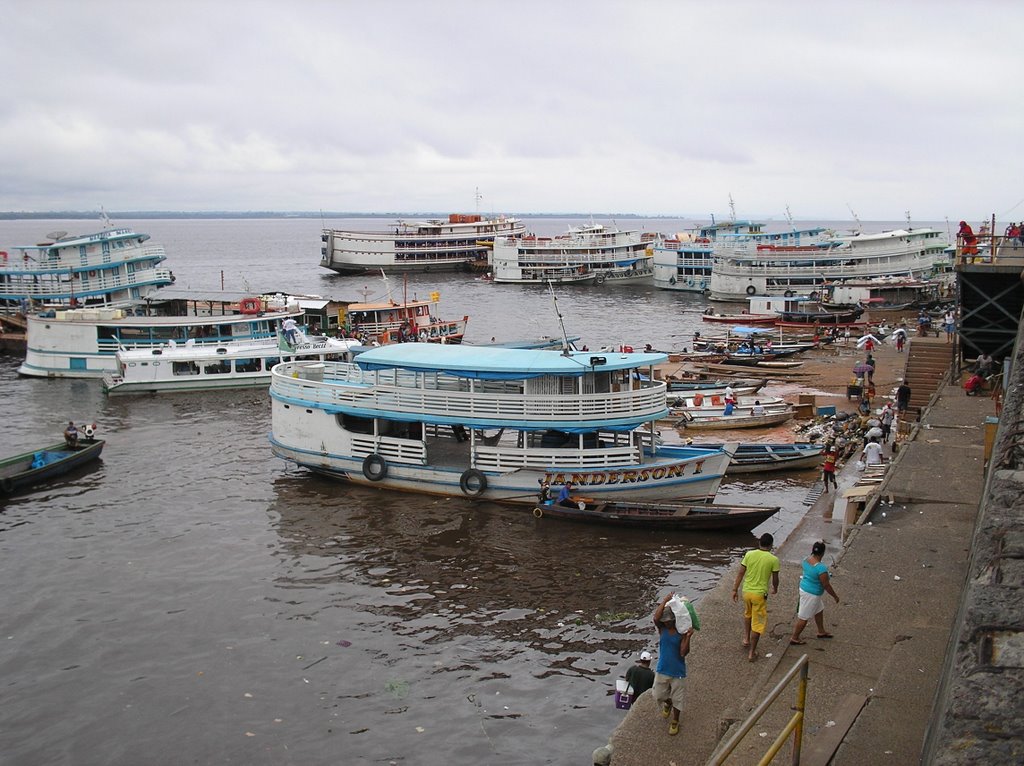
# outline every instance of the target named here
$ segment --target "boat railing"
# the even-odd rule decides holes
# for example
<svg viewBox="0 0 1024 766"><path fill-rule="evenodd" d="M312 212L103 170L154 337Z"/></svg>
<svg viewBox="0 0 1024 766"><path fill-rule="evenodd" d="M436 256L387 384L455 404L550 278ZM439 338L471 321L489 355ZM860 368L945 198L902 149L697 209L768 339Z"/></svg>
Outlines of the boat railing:
<svg viewBox="0 0 1024 766"><path fill-rule="evenodd" d="M55 272L67 274L73 269L77 272L82 273L89 269L96 269L113 264L155 259L162 260L166 258L164 246L154 245L140 248L127 248L119 251L107 252L96 251L87 254L84 259L76 252L72 255L67 253L63 258L49 257L40 259L32 256L25 258L12 257L0 262L0 274L12 275L23 274L29 276L47 274Z"/></svg>
<svg viewBox="0 0 1024 766"><path fill-rule="evenodd" d="M377 373L363 371L353 364L341 362L326 362L322 381L305 378L305 365L300 362L288 362L273 368L272 390L276 395L326 408L354 409L363 413L389 417L397 413L439 418L449 422L481 422L513 425L525 422L568 422L584 425L591 422L597 427L611 419L641 422L662 416L666 410L666 383L658 381L646 381L638 388L625 391L567 396L527 395L517 392L479 390L471 391L424 388L411 373L380 379Z"/></svg>
<svg viewBox="0 0 1024 766"><path fill-rule="evenodd" d="M619 447L588 449L582 450L576 449L554 448L548 449L477 446L475 452L474 467L487 470L506 471L525 468L530 469L545 469L554 465L577 468L583 470L620 466L635 465L641 461L641 455L638 449L627 447Z"/></svg>
<svg viewBox="0 0 1024 766"><path fill-rule="evenodd" d="M421 442L412 442L407 439L398 439L393 437L364 435L353 434L351 444L351 455L356 458L365 458L372 454L379 454L389 462L411 465L426 465L427 459L425 445Z"/></svg>
<svg viewBox="0 0 1024 766"><path fill-rule="evenodd" d="M967 243L961 235L957 235L954 262L956 266L969 265L992 265L1015 266L1024 264L1024 233L1015 237L1000 235L978 235L974 243Z"/></svg>

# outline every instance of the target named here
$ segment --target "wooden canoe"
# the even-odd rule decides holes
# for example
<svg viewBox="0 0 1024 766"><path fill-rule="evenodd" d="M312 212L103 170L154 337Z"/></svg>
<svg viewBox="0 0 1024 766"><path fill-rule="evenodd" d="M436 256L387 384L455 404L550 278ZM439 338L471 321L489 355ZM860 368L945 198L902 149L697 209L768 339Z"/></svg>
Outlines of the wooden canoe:
<svg viewBox="0 0 1024 766"><path fill-rule="evenodd" d="M105 444L103 440L81 440L76 448L70 448L63 442L0 460L0 494L6 495L16 492L20 489L52 480L98 458Z"/></svg>
<svg viewBox="0 0 1024 766"><path fill-rule="evenodd" d="M581 499L574 508L551 503L535 506L533 513L537 519L553 518L579 522L669 530L696 531L748 532L779 511L781 507L716 505L710 504L634 503L628 502L597 502Z"/></svg>

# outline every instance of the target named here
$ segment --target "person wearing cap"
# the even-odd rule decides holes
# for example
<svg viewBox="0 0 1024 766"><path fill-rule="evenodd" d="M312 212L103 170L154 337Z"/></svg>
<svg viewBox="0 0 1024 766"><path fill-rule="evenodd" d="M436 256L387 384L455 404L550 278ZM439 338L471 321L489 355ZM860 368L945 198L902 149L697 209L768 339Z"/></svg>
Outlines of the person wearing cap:
<svg viewBox="0 0 1024 766"><path fill-rule="evenodd" d="M625 676L625 680L633 690L632 694L632 698L634 702L639 695L653 687L655 679L655 672L649 668L652 658L651 652L646 651L641 651L638 662L627 670Z"/></svg>
<svg viewBox="0 0 1024 766"><path fill-rule="evenodd" d="M676 627L675 616L671 609L665 608L675 593L669 593L659 604L654 613L653 618L659 633L659 660L652 690L657 703L661 705L663 718L671 716L669 735L677 735L679 728L679 718L684 692L683 683L687 673L685 658L689 652L692 628L681 634Z"/></svg>
<svg viewBox="0 0 1024 766"><path fill-rule="evenodd" d="M759 547L746 553L742 560L740 568L735 580L731 599L736 602L741 584L743 588L744 614L744 638L742 645L748 649L748 660L752 662L758 657L756 649L759 639L767 627L767 598L770 580L772 595L777 594L780 568L779 559L771 552L774 542L773 536L769 533L763 533L759 540Z"/></svg>

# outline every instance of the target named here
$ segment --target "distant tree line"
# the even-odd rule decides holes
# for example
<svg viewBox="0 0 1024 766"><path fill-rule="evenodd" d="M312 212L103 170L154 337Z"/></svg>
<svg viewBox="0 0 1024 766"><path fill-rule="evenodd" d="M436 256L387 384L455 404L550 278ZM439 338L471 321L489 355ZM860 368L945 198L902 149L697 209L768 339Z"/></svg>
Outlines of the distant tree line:
<svg viewBox="0 0 1024 766"><path fill-rule="evenodd" d="M421 218L426 219L447 218L448 213L425 212L389 212L367 213L363 212L309 211L294 212L264 211L230 212L226 211L193 212L175 211L111 211L107 213L111 219L225 219L330 218ZM0 211L0 220L22 220L73 219L94 220L99 217L99 211L48 211L44 212ZM512 213L515 217L545 218L676 218L680 216L659 216L628 213Z"/></svg>

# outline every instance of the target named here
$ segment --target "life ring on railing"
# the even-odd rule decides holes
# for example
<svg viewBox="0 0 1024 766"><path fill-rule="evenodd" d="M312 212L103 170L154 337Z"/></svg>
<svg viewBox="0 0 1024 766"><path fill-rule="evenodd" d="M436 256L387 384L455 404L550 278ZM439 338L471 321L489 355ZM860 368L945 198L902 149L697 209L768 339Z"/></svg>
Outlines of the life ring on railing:
<svg viewBox="0 0 1024 766"><path fill-rule="evenodd" d="M239 312L243 314L259 314L262 310L262 302L260 298L256 297L250 297L244 298L239 302Z"/></svg>
<svg viewBox="0 0 1024 766"><path fill-rule="evenodd" d="M486 491L488 482L486 477L481 471L471 468L463 472L460 477L459 483L461 491L466 495L470 497L478 497Z"/></svg>
<svg viewBox="0 0 1024 766"><path fill-rule="evenodd" d="M533 515L538 519L542 518L544 514L542 508L538 507L534 507L536 508L533 511Z"/></svg>
<svg viewBox="0 0 1024 766"><path fill-rule="evenodd" d="M748 285L746 289L747 296L748 295L755 295L757 291L755 286L753 285Z"/></svg>
<svg viewBox="0 0 1024 766"><path fill-rule="evenodd" d="M365 477L371 481L379 481L386 477L388 472L388 466L386 461L379 453L372 453L365 458L362 464L362 471Z"/></svg>
<svg viewBox="0 0 1024 766"><path fill-rule="evenodd" d="M794 297L794 291L790 290L786 290L784 294L784 297L789 298Z"/></svg>
<svg viewBox="0 0 1024 766"><path fill-rule="evenodd" d="M13 481L9 478L0 479L0 490L5 494L10 494L13 490Z"/></svg>
<svg viewBox="0 0 1024 766"><path fill-rule="evenodd" d="M687 286L692 287L693 287L695 283L693 279L691 277L687 282Z"/></svg>

